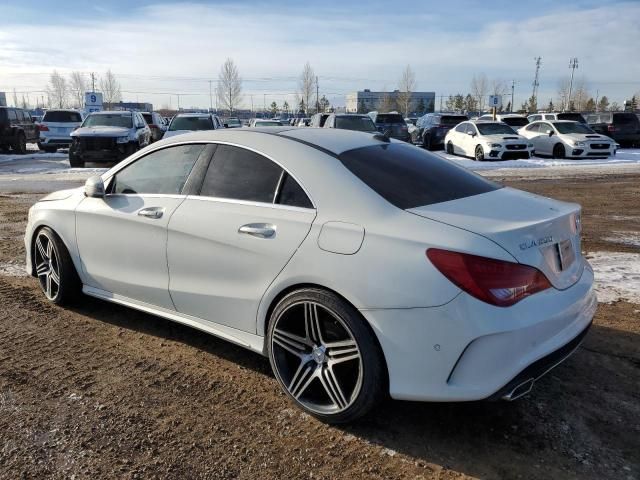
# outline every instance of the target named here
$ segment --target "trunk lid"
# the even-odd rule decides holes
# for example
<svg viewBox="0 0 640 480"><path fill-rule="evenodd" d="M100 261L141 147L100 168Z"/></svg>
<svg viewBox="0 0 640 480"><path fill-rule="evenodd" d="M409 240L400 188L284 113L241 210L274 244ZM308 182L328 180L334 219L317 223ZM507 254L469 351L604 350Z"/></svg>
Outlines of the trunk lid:
<svg viewBox="0 0 640 480"><path fill-rule="evenodd" d="M557 201L506 187L498 190L457 200L409 209L408 212L479 234L495 242L507 251L520 263L532 266L543 272L555 288L566 289L578 281L584 267L581 251L579 227L580 221L580 205Z"/></svg>

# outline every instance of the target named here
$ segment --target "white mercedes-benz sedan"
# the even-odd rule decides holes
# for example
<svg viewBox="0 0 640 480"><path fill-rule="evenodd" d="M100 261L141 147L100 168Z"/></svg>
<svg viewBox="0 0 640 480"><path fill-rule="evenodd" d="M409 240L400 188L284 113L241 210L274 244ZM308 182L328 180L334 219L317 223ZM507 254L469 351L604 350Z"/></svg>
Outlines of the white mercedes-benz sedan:
<svg viewBox="0 0 640 480"><path fill-rule="evenodd" d="M605 158L615 153L615 143L611 138L598 134L587 125L576 121L562 120L554 121L536 121L518 130L518 133L533 143L536 154L550 156L557 159L568 158Z"/></svg>
<svg viewBox="0 0 640 480"><path fill-rule="evenodd" d="M580 206L503 187L417 147L379 135L343 130L280 127L265 129L229 129L193 133L162 140L134 154L99 177L91 177L83 188L55 192L30 208L25 239L28 271L37 279L48 300L65 305L82 292L200 329L267 356L282 388L299 407L326 422L348 422L366 413L383 397L427 401L460 401L502 398L512 400L528 392L538 378L571 354L579 345L591 323L596 307L592 270L580 252Z"/></svg>
<svg viewBox="0 0 640 480"><path fill-rule="evenodd" d="M463 122L448 131L444 139L445 149L448 154L470 157L477 161L492 160L504 160L527 159L531 157L533 150L533 144L524 137L516 133L511 126L501 122L478 120Z"/></svg>

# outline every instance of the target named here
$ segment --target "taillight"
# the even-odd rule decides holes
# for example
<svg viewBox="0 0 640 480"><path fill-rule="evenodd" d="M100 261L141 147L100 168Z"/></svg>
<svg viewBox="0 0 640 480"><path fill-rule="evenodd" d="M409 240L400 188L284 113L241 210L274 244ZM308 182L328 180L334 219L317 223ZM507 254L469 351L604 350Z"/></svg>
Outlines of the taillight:
<svg viewBox="0 0 640 480"><path fill-rule="evenodd" d="M49 131L49 127L48 129L47 125L42 124L38 124L38 127L39 131Z"/></svg>
<svg viewBox="0 0 640 480"><path fill-rule="evenodd" d="M439 249L432 248L427 250L426 254L428 258L439 271L453 283L466 292L478 299L490 304L502 307L510 306L529 296L552 287L545 275L536 268L516 263Z"/></svg>
<svg viewBox="0 0 640 480"><path fill-rule="evenodd" d="M151 128L158 128L156 124L149 124L148 126Z"/></svg>
<svg viewBox="0 0 640 480"><path fill-rule="evenodd" d="M615 125L611 124L610 123L607 127L607 130L610 132L614 132L616 129Z"/></svg>

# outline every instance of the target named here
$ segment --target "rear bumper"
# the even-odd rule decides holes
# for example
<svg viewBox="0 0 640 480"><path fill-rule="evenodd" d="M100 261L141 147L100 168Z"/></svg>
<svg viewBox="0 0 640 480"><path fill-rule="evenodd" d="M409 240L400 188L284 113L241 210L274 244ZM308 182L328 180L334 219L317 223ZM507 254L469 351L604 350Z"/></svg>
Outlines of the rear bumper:
<svg viewBox="0 0 640 480"><path fill-rule="evenodd" d="M570 344L590 325L597 306L597 301L593 288L593 274L590 268L585 268L580 280L571 287L563 291L552 289L534 295L509 308L493 307L462 292L447 305L431 308L371 310L361 310L377 335L385 356L389 373L390 393L393 398L423 401L467 401L487 399L501 393L533 365Z"/></svg>

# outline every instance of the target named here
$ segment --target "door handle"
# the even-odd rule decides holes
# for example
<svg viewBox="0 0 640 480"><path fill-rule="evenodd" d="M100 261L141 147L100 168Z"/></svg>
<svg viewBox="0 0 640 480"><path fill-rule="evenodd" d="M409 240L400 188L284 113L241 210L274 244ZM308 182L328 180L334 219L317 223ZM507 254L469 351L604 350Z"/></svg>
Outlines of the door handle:
<svg viewBox="0 0 640 480"><path fill-rule="evenodd" d="M138 216L141 216L153 219L158 219L162 217L163 216L164 208L160 207L151 207L149 208L145 208L138 211Z"/></svg>
<svg viewBox="0 0 640 480"><path fill-rule="evenodd" d="M238 233L250 235L259 238L265 238L265 239L274 237L276 232L276 226L271 224L259 223L255 223L251 224L247 224L242 226L238 229Z"/></svg>

